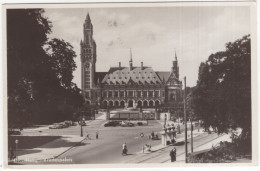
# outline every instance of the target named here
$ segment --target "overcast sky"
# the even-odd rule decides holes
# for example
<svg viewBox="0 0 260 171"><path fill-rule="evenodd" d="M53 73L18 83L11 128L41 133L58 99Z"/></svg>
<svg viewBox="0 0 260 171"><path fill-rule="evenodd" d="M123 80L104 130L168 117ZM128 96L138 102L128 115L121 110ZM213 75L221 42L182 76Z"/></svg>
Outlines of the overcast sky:
<svg viewBox="0 0 260 171"><path fill-rule="evenodd" d="M195 86L198 76L198 70L200 63L206 60L210 54L225 49L225 43L236 40L247 34L250 34L250 7L156 7L145 8L105 8L71 9L45 9L46 15L53 24L52 33L49 37L61 38L72 44L77 55L76 62L77 68L74 74L74 81L81 88L80 47L80 40L83 39L83 24L87 14L89 12L92 22L94 30L94 36L97 46L97 60L96 67L98 72L107 71L112 66L117 66L120 60L123 66L129 66L130 50L132 47L133 60L134 66L140 66L140 62L143 61L145 66L150 66L156 71L170 71L175 51L176 51L179 62L180 78L187 77L187 86Z"/></svg>

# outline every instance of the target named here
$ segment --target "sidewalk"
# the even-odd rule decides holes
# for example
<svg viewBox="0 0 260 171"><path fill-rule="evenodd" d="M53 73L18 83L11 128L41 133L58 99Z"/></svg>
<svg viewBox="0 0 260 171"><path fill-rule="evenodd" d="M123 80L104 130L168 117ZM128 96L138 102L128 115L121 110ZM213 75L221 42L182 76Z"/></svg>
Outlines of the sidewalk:
<svg viewBox="0 0 260 171"><path fill-rule="evenodd" d="M230 134L227 134L220 136L212 141L205 144L194 149L193 152L196 152L204 150L208 150L212 148L212 147L217 145L220 141L226 141L231 142ZM177 163L178 161L181 162L181 161L185 162L185 154L181 154L183 155L177 156ZM171 160L167 161L170 162L170 161Z"/></svg>
<svg viewBox="0 0 260 171"><path fill-rule="evenodd" d="M146 151L145 149L144 154L142 150L136 153L131 157L129 157L125 160L121 161L121 163L144 163L142 162L151 163L156 163L167 162L169 158L169 155L167 151L167 154L163 154L164 152L162 151L166 151L173 146L165 146L161 144L160 145L154 146L151 147L151 151ZM180 136L181 134L181 137L176 139L176 143L184 143L184 133L180 134L176 134ZM193 133L193 137L196 137L206 133L205 132L194 130ZM188 136L188 141L190 137L191 136Z"/></svg>
<svg viewBox="0 0 260 171"><path fill-rule="evenodd" d="M34 163L38 161L42 161L44 160L51 159L55 158L74 147L75 146L80 144L85 138L86 137L82 137L70 135L63 135L62 137L57 139L38 147L30 149L18 149L17 153L18 155L18 160L9 161L12 163L12 162L17 163L26 163L24 162Z"/></svg>
<svg viewBox="0 0 260 171"><path fill-rule="evenodd" d="M144 152L148 154L149 153L155 152L162 149L169 147L170 146L165 146L161 144L153 147L152 147L150 152L146 151ZM193 132L193 138L194 138L200 135L201 134L205 133L206 132L195 130ZM183 136L184 137L176 138L176 143L184 142L185 141L185 137ZM191 137L190 132L188 132L187 137L189 139ZM142 150L138 152L136 153L138 154L143 153ZM181 134L183 135L185 134L183 133ZM180 134L176 134L179 135L180 135Z"/></svg>
<svg viewBox="0 0 260 171"><path fill-rule="evenodd" d="M168 152L172 146L164 146L160 144L151 148L151 152L145 151L144 153L141 151L137 152L133 157L128 158L125 160L120 163L144 163L142 162L149 163L169 163L170 161L169 153ZM218 136L217 134L213 133L212 135L211 133L211 138L204 143L203 142L199 142L194 144L194 152L209 149L216 145L221 141L231 141L230 139L230 135L225 134L225 135ZM181 149L178 148L183 148L183 146L176 146L177 150L177 161L173 163L185 163L185 153L184 149L179 150ZM207 132L200 131L194 130L193 134L193 138L197 137L202 136L202 138L206 138L205 134L207 134ZM176 143L184 142L185 137L181 137L176 139ZM190 141L190 136L188 136L188 141Z"/></svg>

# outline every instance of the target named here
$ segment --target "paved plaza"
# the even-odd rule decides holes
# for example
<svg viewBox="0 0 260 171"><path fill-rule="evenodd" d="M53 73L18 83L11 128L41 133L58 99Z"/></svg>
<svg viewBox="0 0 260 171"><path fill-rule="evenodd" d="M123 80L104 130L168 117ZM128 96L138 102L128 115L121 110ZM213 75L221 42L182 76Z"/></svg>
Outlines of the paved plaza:
<svg viewBox="0 0 260 171"><path fill-rule="evenodd" d="M24 129L22 132L22 136L16 136L17 138L22 137L29 137L27 138L36 137L54 137L55 139L38 147L32 148L17 149L18 158L15 162L21 164L91 164L128 163L165 163L170 162L169 151L174 147L170 146L165 146L161 144L161 140L150 140L148 136L150 135L152 131L159 134L162 130L163 122L155 120L148 121L148 125L129 127L104 127L105 120L92 120L87 122L87 125L83 127L83 137L80 137L80 126L72 126L68 128L60 129L49 129L45 126L33 129ZM220 141L228 140L229 139L228 135L220 136L216 134L209 134L201 129L195 129L193 133L194 145L194 151L209 149ZM184 137L183 124L181 127L181 134L177 134L176 140L180 144L176 146L177 152L177 163L184 162ZM128 155L125 156L121 156L122 144L126 142L128 149ZM151 151L142 150L142 145L147 144L151 145ZM190 141L190 130L188 133L188 141ZM98 139L96 139L96 133L98 130ZM188 149L190 152L190 143L188 143ZM140 133L144 134L143 138L140 137ZM85 137L88 133L89 138Z"/></svg>

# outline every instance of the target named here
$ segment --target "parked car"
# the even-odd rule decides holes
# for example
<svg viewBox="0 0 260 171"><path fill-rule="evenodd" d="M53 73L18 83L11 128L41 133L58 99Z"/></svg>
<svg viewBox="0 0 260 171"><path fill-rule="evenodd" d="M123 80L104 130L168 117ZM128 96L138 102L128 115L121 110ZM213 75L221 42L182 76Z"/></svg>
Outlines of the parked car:
<svg viewBox="0 0 260 171"><path fill-rule="evenodd" d="M143 122L137 122L138 127L139 126L142 126L143 124Z"/></svg>
<svg viewBox="0 0 260 171"><path fill-rule="evenodd" d="M112 126L115 127L119 125L119 122L117 121L110 121L106 123L103 125L106 127Z"/></svg>
<svg viewBox="0 0 260 171"><path fill-rule="evenodd" d="M9 129L8 131L8 135L21 135L21 133L19 129Z"/></svg>
<svg viewBox="0 0 260 171"><path fill-rule="evenodd" d="M125 127L133 127L135 125L133 123L129 122L122 121L120 124L120 126Z"/></svg>
<svg viewBox="0 0 260 171"><path fill-rule="evenodd" d="M54 124L49 126L49 129L61 129L66 127L64 124L60 123L54 123Z"/></svg>
<svg viewBox="0 0 260 171"><path fill-rule="evenodd" d="M63 122L69 126L74 126L76 124L70 120L71 121L68 120Z"/></svg>
<svg viewBox="0 0 260 171"><path fill-rule="evenodd" d="M69 124L64 122L60 122L62 123L58 123L60 124L62 128L68 128L69 126Z"/></svg>

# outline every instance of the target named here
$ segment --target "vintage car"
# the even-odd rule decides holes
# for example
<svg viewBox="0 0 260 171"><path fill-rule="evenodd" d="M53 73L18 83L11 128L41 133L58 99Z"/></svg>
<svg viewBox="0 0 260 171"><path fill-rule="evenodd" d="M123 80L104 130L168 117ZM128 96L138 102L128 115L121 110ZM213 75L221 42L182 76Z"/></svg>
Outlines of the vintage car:
<svg viewBox="0 0 260 171"><path fill-rule="evenodd" d="M133 127L135 125L133 123L129 122L122 121L121 123L120 121L120 126L125 127Z"/></svg>
<svg viewBox="0 0 260 171"><path fill-rule="evenodd" d="M114 127L118 126L120 122L118 121L109 121L103 125L106 127L113 126Z"/></svg>

